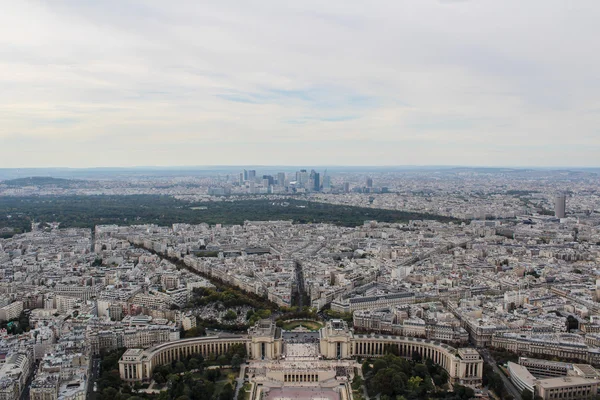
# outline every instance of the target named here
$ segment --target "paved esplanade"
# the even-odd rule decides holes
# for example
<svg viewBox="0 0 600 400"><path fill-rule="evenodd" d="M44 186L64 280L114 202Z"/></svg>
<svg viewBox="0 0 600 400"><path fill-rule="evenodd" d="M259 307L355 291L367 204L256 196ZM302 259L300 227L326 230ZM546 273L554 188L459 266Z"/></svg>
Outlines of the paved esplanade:
<svg viewBox="0 0 600 400"><path fill-rule="evenodd" d="M309 331L301 327L300 327L290 331L283 331L282 335L283 341L283 351L282 358L289 360L318 359L320 355L319 340L319 333Z"/></svg>
<svg viewBox="0 0 600 400"><path fill-rule="evenodd" d="M241 344L246 347L249 360L248 370L251 381L262 383L262 387L309 387L313 386L326 387L336 387L352 378L354 358L383 356L392 348L402 356L410 358L416 353L423 358L429 358L444 368L448 373L451 382L465 385L480 386L483 369L483 361L477 350L470 348L457 349L442 343L423 339L383 335L356 335L348 329L347 324L340 320L331 320L318 333L294 332L283 332L270 320L261 320L248 330L248 335L230 336L211 336L181 340L165 343L145 350L139 349L128 349L119 362L121 378L129 382L150 381L155 367L192 354L201 354L206 357L210 354L218 355L226 353L232 345Z"/></svg>

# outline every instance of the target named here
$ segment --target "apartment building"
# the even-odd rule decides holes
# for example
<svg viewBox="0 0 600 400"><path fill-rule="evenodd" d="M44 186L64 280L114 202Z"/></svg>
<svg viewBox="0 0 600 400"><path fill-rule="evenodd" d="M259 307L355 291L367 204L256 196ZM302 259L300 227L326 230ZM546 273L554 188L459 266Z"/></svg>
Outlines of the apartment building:
<svg viewBox="0 0 600 400"><path fill-rule="evenodd" d="M23 301L16 301L5 306L0 309L0 321L8 321L19 317L19 316L23 310Z"/></svg>

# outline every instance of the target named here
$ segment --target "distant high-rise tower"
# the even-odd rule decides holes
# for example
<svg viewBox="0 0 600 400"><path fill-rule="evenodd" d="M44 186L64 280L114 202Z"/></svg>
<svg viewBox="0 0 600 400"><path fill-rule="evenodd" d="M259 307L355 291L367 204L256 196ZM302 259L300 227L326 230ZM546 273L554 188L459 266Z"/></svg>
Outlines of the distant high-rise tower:
<svg viewBox="0 0 600 400"><path fill-rule="evenodd" d="M373 186L373 179L371 177L367 177L366 180L366 187L368 188L372 188Z"/></svg>
<svg viewBox="0 0 600 400"><path fill-rule="evenodd" d="M315 191L320 191L321 182L320 181L320 174L318 173L313 169L310 174L309 179L309 189Z"/></svg>
<svg viewBox="0 0 600 400"><path fill-rule="evenodd" d="M243 172L243 180L246 181L248 180L248 171L244 169Z"/></svg>
<svg viewBox="0 0 600 400"><path fill-rule="evenodd" d="M296 182L299 184L306 184L308 181L309 176L306 169L303 169L297 172L296 173Z"/></svg>
<svg viewBox="0 0 600 400"><path fill-rule="evenodd" d="M247 180L250 180L255 181L256 179L256 170L249 170L248 173Z"/></svg>
<svg viewBox="0 0 600 400"><path fill-rule="evenodd" d="M331 188L331 180L329 175L325 175L323 178L323 189L326 190L330 190Z"/></svg>
<svg viewBox="0 0 600 400"><path fill-rule="evenodd" d="M262 177L263 181L267 181L263 183L267 186L275 184L274 183L274 179L272 175L263 175Z"/></svg>
<svg viewBox="0 0 600 400"><path fill-rule="evenodd" d="M345 182L343 185L344 191L345 193L349 193L350 191L350 184L349 182Z"/></svg>
<svg viewBox="0 0 600 400"><path fill-rule="evenodd" d="M285 186L285 182L286 176L284 172L279 172L277 175L277 184L280 186Z"/></svg>
<svg viewBox="0 0 600 400"><path fill-rule="evenodd" d="M557 194L555 198L555 216L558 218L565 218L566 214L566 198L565 194L560 193L562 194Z"/></svg>

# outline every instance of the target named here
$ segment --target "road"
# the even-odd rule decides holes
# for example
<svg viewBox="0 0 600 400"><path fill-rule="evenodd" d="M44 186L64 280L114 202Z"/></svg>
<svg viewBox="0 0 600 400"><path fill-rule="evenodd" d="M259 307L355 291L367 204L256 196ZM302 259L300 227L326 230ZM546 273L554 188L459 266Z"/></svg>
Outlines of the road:
<svg viewBox="0 0 600 400"><path fill-rule="evenodd" d="M298 306L300 310L304 305L305 307L304 300L306 295L304 285L304 279L302 265L299 261L295 261L296 288L297 290L296 294L297 298L296 297L297 303L292 305ZM309 303L305 305L310 305Z"/></svg>
<svg viewBox="0 0 600 400"><path fill-rule="evenodd" d="M513 396L515 400L522 400L521 394L518 390L513 384L504 374L498 367L497 364L487 349L481 349L480 354L482 355L485 362L492 366L494 372L498 374L501 378L508 393Z"/></svg>
<svg viewBox="0 0 600 400"><path fill-rule="evenodd" d="M240 367L240 372L238 377L236 380L236 385L234 399L238 399L238 395L244 384L244 381L245 371L247 367L247 364L242 364Z"/></svg>
<svg viewBox="0 0 600 400"><path fill-rule="evenodd" d="M100 368L101 358L94 357L91 361L92 364L89 378L86 399L95 399L97 395L94 391L95 384L99 377L100 373Z"/></svg>
<svg viewBox="0 0 600 400"><path fill-rule="evenodd" d="M32 366L27 380L23 390L20 397L20 400L28 400L30 396L30 387L34 377L37 370L39 366L39 360L32 365Z"/></svg>

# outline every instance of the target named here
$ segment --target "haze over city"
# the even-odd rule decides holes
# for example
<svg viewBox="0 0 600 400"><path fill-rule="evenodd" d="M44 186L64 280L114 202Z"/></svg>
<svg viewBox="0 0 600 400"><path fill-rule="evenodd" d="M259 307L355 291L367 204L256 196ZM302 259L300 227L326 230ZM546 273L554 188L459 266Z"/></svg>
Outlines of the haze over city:
<svg viewBox="0 0 600 400"><path fill-rule="evenodd" d="M0 10L0 400L600 400L600 43L600 3L587 0L326 0L235 0L205 1L177 0L6 0Z"/></svg>
<svg viewBox="0 0 600 400"><path fill-rule="evenodd" d="M177 2L124 0L95 2L66 0L49 2L27 1L5 2L0 17L0 167L58 167L224 165L386 165L597 166L600 152L599 43L600 4L596 1L533 0L529 1L309 1L295 2L267 1Z"/></svg>

